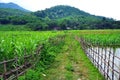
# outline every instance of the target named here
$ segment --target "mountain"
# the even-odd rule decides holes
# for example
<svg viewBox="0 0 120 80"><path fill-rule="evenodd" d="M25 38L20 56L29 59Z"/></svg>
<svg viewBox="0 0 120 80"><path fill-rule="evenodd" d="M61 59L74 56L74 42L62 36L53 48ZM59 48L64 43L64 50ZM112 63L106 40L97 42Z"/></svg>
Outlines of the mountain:
<svg viewBox="0 0 120 80"><path fill-rule="evenodd" d="M93 16L86 12L85 12L74 7L69 6L65 5L57 5L59 6L55 6L41 11L34 12L34 16L35 15L38 17L45 18L46 16L50 18L51 19L58 19L70 16L85 16L83 17L87 16L85 17L90 16L92 16L93 18ZM97 16L94 16L94 18L95 17ZM99 16L98 18L100 18Z"/></svg>
<svg viewBox="0 0 120 80"><path fill-rule="evenodd" d="M7 8L16 9L27 12L31 12L30 11L25 9L14 3L10 2L11 3L0 3L0 8Z"/></svg>
<svg viewBox="0 0 120 80"><path fill-rule="evenodd" d="M21 7L16 4L12 3L0 3L0 24L7 24L20 25L24 25L28 23L29 22L33 21L37 19L37 17L31 14L31 12Z"/></svg>
<svg viewBox="0 0 120 80"><path fill-rule="evenodd" d="M46 24L48 25L48 28L49 30L54 29L60 29L64 30L69 29L109 29L120 28L120 21L115 21L112 19L107 18L102 16L96 16L88 13L77 8L65 5L60 5L56 6L53 7L49 8L48 8L44 10L35 12L33 14L38 17L44 19Z"/></svg>
<svg viewBox="0 0 120 80"><path fill-rule="evenodd" d="M55 7L48 8L44 10L33 12L27 12L23 10L18 9L6 8L0 8L0 24L7 25L5 24L20 25L24 25L32 30L52 30L57 29L61 30L76 29L120 29L120 21L115 21L112 19L107 18L105 17L92 15L88 13L78 9L74 7L63 5L59 5L57 6L53 6Z"/></svg>
<svg viewBox="0 0 120 80"><path fill-rule="evenodd" d="M38 17L41 18L45 19L48 24L50 28L66 29L91 29L96 28L95 25L103 20L104 17L92 15L88 13L78 9L74 7L63 5L57 5L59 6L55 6L41 11L34 12L33 14ZM110 20L107 18L105 18L105 20Z"/></svg>
<svg viewBox="0 0 120 80"><path fill-rule="evenodd" d="M14 3L0 3L0 19L6 20L7 19L13 17L11 18L15 17L18 18L16 17L21 17L30 15L31 17L31 12L21 7Z"/></svg>

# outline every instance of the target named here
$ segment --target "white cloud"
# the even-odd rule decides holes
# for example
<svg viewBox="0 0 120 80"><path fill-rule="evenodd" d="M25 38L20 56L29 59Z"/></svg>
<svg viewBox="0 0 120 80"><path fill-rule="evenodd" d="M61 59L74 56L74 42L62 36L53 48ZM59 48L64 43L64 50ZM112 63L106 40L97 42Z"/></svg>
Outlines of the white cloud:
<svg viewBox="0 0 120 80"><path fill-rule="evenodd" d="M119 12L120 4L119 6L120 1L118 0L0 0L0 2L12 2L16 3L25 8L29 10L30 10L34 11L43 9L51 7L57 5L70 5L78 8L85 11L90 13L92 14L99 15L103 16L110 17L117 19L119 19L120 21L120 15L119 17L120 11Z"/></svg>

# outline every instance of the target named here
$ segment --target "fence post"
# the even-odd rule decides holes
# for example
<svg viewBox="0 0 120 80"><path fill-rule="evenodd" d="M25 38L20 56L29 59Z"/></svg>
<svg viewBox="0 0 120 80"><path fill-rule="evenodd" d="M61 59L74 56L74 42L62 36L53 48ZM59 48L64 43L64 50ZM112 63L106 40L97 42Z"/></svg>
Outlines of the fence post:
<svg viewBox="0 0 120 80"><path fill-rule="evenodd" d="M108 62L107 66L108 64L107 69L107 80L109 77L109 69L110 63L110 59L111 47L109 52L108 50ZM112 80L113 80L113 79L112 78Z"/></svg>
<svg viewBox="0 0 120 80"><path fill-rule="evenodd" d="M18 79L18 68L17 70L18 66L18 58L16 56L15 61L15 63L16 67L15 65L16 71L16 79Z"/></svg>
<svg viewBox="0 0 120 80"><path fill-rule="evenodd" d="M106 76L105 74L106 72L106 66L107 66L107 79L108 77L109 65L109 57L108 59L108 63L106 60L107 56L107 48L105 47L104 60L104 76ZM107 65L105 63L107 62ZM109 54L109 53L108 52L108 54Z"/></svg>
<svg viewBox="0 0 120 80"><path fill-rule="evenodd" d="M7 67L6 60L4 60L4 65L3 63L4 67L4 75L3 76L4 80L8 79L7 78L6 75L7 69L6 65Z"/></svg>
<svg viewBox="0 0 120 80"><path fill-rule="evenodd" d="M84 51L86 48L86 44L85 43L86 41L83 37L83 39Z"/></svg>
<svg viewBox="0 0 120 80"><path fill-rule="evenodd" d="M112 65L112 80L114 80L114 63L115 53L115 49L113 49L113 55L112 62L113 60ZM119 75L120 75L120 74L119 73ZM120 80L120 79L119 78L119 80Z"/></svg>
<svg viewBox="0 0 120 80"><path fill-rule="evenodd" d="M99 55L100 57L99 52L99 45L97 50L98 52L97 51L98 55L98 70L99 68Z"/></svg>
<svg viewBox="0 0 120 80"><path fill-rule="evenodd" d="M98 66L98 62L97 57L98 53L97 50L97 46L95 52L95 56L96 68Z"/></svg>
<svg viewBox="0 0 120 80"><path fill-rule="evenodd" d="M102 67L102 63L103 53L103 49L102 47L101 54L101 62L100 67L101 65L101 70L103 70Z"/></svg>
<svg viewBox="0 0 120 80"><path fill-rule="evenodd" d="M27 58L26 60L27 53L26 55L27 51L26 53L26 48L24 49L24 53L23 60L24 58L23 64L25 67L26 69L26 62Z"/></svg>
<svg viewBox="0 0 120 80"><path fill-rule="evenodd" d="M119 72L119 80L120 80L120 70Z"/></svg>

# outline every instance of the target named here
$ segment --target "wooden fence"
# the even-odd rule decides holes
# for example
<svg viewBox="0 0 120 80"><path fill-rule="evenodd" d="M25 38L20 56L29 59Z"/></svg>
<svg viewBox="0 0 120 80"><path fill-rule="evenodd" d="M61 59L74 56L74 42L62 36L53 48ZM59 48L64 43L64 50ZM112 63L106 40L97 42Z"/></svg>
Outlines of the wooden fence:
<svg viewBox="0 0 120 80"><path fill-rule="evenodd" d="M39 58L40 60L40 51L42 47L41 45L37 50L36 53L28 55L24 55L23 57L15 57L14 59L6 60L2 61L4 62L0 62L0 79L5 80L14 80L18 79L19 76L25 73L27 69L32 67L37 63L35 63Z"/></svg>
<svg viewBox="0 0 120 80"><path fill-rule="evenodd" d="M98 45L98 46L93 45L88 41L85 39L81 37L80 39L80 43L81 43L83 49L88 57L91 61L99 70L104 76L106 79L107 80L120 80L120 56L117 56L115 53L115 49L113 48L102 47Z"/></svg>

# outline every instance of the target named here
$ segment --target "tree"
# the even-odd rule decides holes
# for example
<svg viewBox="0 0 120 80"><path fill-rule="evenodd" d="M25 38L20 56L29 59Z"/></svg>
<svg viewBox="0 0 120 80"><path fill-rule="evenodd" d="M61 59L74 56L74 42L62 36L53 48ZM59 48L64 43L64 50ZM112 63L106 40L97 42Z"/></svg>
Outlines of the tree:
<svg viewBox="0 0 120 80"><path fill-rule="evenodd" d="M0 24L9 24L10 22L8 18L0 18Z"/></svg>

